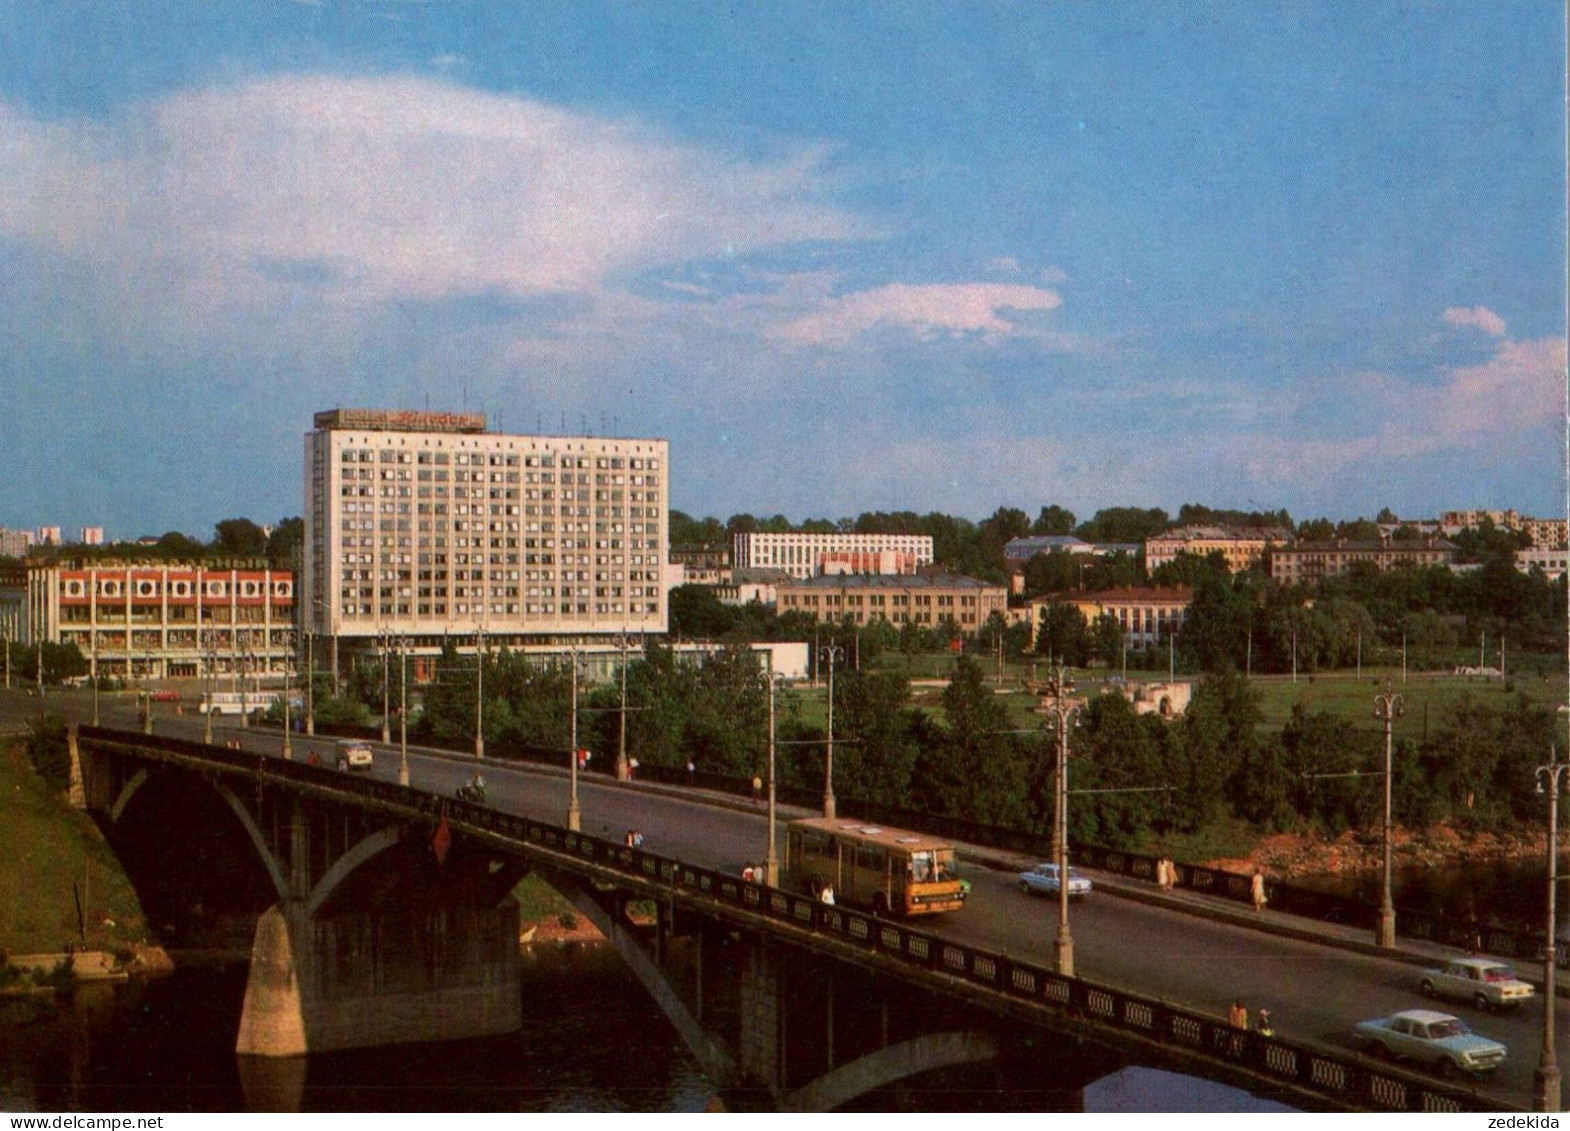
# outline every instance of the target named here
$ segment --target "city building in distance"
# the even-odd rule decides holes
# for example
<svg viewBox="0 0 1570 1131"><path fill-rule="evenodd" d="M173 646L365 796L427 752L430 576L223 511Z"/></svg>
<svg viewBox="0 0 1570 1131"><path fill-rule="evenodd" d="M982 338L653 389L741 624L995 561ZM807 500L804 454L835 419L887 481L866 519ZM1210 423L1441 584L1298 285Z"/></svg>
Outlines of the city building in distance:
<svg viewBox="0 0 1570 1131"><path fill-rule="evenodd" d="M925 573L917 575L831 574L777 584L777 612L802 611L820 621L846 623L862 626L881 619L898 627L907 623L934 628L951 619L964 636L974 636L994 612L1007 616L1006 587L959 575Z"/></svg>
<svg viewBox="0 0 1570 1131"><path fill-rule="evenodd" d="M1252 567L1261 561L1267 549L1290 542L1293 534L1284 528L1270 527L1187 526L1174 528L1145 542L1146 568L1152 573L1184 552L1204 558L1215 552L1222 553L1230 571L1235 573Z"/></svg>
<svg viewBox="0 0 1570 1131"><path fill-rule="evenodd" d="M31 645L41 641L79 647L92 675L137 681L195 677L210 678L252 677L281 683L290 671L295 632L294 577L291 571L270 569L266 562L196 563L30 561L25 563L26 603L19 637Z"/></svg>
<svg viewBox="0 0 1570 1131"><path fill-rule="evenodd" d="M1271 578L1284 585L1313 583L1323 578L1347 573L1355 563L1368 563L1381 572L1395 569L1414 569L1437 565L1452 566L1459 547L1441 538L1425 537L1421 539L1361 541L1341 539L1298 543L1272 551L1270 561Z"/></svg>
<svg viewBox="0 0 1570 1131"><path fill-rule="evenodd" d="M430 655L450 640L468 652L479 646L562 653L571 648L601 648L628 634L665 633L667 624L665 562L668 551L668 442L664 440L489 433L484 414L338 409L317 413L305 441L305 508L300 610L305 630L327 641L332 664L347 667L342 654L389 646Z"/></svg>
<svg viewBox="0 0 1570 1131"><path fill-rule="evenodd" d="M911 574L934 562L934 545L931 535L842 533L772 533L755 532L734 534L733 567L738 570L761 568L783 569L794 577L804 579L826 572Z"/></svg>
<svg viewBox="0 0 1570 1131"><path fill-rule="evenodd" d="M1039 632L1051 607L1057 603L1075 607L1090 625L1104 614L1116 621L1130 651L1142 651L1159 646L1182 629L1194 591L1187 587L1160 588L1148 587L1126 587L1092 592L1070 592L1040 598L1029 603L1033 632Z"/></svg>

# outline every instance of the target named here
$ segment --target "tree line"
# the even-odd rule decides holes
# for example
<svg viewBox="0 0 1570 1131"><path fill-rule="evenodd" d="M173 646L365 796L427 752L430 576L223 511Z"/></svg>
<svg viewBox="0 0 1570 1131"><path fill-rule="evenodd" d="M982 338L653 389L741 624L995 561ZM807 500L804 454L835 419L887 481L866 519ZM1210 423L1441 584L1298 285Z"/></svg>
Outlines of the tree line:
<svg viewBox="0 0 1570 1131"><path fill-rule="evenodd" d="M1071 834L1081 840L1118 848L1235 819L1264 830L1377 829L1382 803L1383 735L1334 715L1298 709L1275 734L1262 728L1257 693L1238 672L1222 672L1200 680L1185 714L1172 720L1141 713L1118 690L1087 688L1069 727L1070 789L1087 792L1071 804ZM833 682L836 795L1038 834L1050 832L1058 735L1051 714L1023 729L994 693L982 665L968 655L958 657L936 713L913 704L909 680L897 670L838 668ZM627 659L625 716L618 672L591 687L579 682L577 743L608 767L615 759L625 718L626 750L643 764L749 780L768 772L768 677L750 648L730 644L698 659L653 641ZM1419 828L1447 821L1462 827L1506 830L1542 820L1533 771L1556 736L1554 711L1523 696L1461 697L1417 738L1401 737L1394 746L1393 801L1397 822ZM504 649L484 657L484 731L488 747L510 743L565 752L572 748L572 674L566 662L540 662ZM827 733L820 691L778 690L775 705L776 771L780 785L819 793L823 787ZM464 743L475 735L477 660L448 649L438 661L410 735ZM381 669L369 664L347 693L380 704ZM854 644L847 632L836 641L848 651Z"/></svg>

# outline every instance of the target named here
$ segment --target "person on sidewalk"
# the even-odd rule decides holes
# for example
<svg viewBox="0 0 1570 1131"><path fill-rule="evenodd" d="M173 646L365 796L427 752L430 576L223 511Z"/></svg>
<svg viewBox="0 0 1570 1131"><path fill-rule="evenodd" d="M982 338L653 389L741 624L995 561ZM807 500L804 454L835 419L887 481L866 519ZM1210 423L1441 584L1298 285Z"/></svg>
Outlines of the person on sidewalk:
<svg viewBox="0 0 1570 1131"><path fill-rule="evenodd" d="M1249 1013L1240 996L1229 1009L1228 1022L1232 1028L1247 1030L1249 1022Z"/></svg>
<svg viewBox="0 0 1570 1131"><path fill-rule="evenodd" d="M1265 887L1265 881L1261 869L1256 868L1251 881L1251 896L1256 912L1262 912L1268 902Z"/></svg>

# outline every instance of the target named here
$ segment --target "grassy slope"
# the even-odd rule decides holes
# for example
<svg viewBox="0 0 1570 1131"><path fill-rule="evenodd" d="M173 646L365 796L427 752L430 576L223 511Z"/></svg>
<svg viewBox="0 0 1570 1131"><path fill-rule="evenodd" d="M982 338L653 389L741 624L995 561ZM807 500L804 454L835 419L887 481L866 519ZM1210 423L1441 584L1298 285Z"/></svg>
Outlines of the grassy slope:
<svg viewBox="0 0 1570 1131"><path fill-rule="evenodd" d="M53 952L71 945L81 949L116 950L131 942L146 941L146 923L135 893L92 820L71 808L62 796L53 795L26 763L19 742L0 752L0 797L4 798L0 830L0 949L10 953ZM73 881L84 902L85 938L79 931Z"/></svg>

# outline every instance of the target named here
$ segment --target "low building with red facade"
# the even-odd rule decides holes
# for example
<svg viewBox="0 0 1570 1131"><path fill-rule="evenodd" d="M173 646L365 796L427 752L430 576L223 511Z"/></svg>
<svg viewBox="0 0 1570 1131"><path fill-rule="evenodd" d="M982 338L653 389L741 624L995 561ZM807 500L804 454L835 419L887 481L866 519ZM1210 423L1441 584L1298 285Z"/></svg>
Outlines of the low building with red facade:
<svg viewBox="0 0 1570 1131"><path fill-rule="evenodd" d="M52 562L27 564L25 633L29 643L75 644L89 661L91 673L109 678L142 679L250 675L282 677L291 668L295 634L294 574L290 571L269 568L265 562L207 563Z"/></svg>

